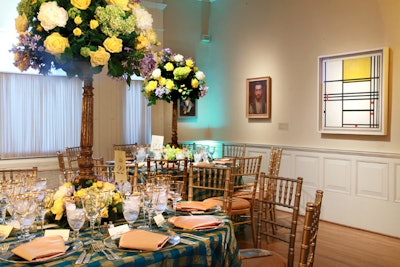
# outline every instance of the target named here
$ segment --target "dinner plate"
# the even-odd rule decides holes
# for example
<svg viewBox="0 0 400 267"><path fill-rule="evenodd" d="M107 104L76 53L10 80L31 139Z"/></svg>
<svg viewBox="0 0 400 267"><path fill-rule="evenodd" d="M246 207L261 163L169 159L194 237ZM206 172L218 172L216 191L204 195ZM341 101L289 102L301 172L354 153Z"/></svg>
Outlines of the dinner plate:
<svg viewBox="0 0 400 267"><path fill-rule="evenodd" d="M103 240L103 242L107 248L108 248L124 252L143 252L143 250L126 248L120 248L119 245L120 238L114 239L114 240L109 236ZM179 244L179 240L176 241L176 239L169 239L167 243L159 250L156 251L158 251L171 248ZM165 232L161 232L164 234L165 234Z"/></svg>
<svg viewBox="0 0 400 267"><path fill-rule="evenodd" d="M48 259L29 261L22 258L18 256L11 252L12 249L17 246L21 244L19 243L15 243L11 245L8 251L0 254L0 260L11 263L26 264L41 264L58 260L62 259L78 251L82 246L81 244L77 246L68 246L68 247L65 253L56 257Z"/></svg>

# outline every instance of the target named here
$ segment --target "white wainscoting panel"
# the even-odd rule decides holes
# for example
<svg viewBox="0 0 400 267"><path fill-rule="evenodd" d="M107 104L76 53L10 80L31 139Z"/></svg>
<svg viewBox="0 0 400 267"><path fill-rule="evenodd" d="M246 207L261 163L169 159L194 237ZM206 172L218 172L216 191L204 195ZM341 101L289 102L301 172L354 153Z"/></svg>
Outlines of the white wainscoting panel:
<svg viewBox="0 0 400 267"><path fill-rule="evenodd" d="M324 158L323 163L323 169L324 185L325 191L335 192L347 194L351 193L351 160L332 158Z"/></svg>
<svg viewBox="0 0 400 267"><path fill-rule="evenodd" d="M360 196L380 199L384 200L388 200L388 164L384 163L361 161L357 161L357 175L356 179L357 183L357 195Z"/></svg>
<svg viewBox="0 0 400 267"><path fill-rule="evenodd" d="M395 198L394 196L395 202L400 203L400 164L396 164L395 167Z"/></svg>

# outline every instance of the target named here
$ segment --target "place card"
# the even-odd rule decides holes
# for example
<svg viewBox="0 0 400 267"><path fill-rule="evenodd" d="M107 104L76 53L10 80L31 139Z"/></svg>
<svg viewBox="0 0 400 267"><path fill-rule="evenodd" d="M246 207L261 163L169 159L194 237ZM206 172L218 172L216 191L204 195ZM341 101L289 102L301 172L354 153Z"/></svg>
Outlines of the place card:
<svg viewBox="0 0 400 267"><path fill-rule="evenodd" d="M47 229L46 231L45 229L44 235L45 237L49 236L53 236L57 235L61 236L64 240L66 242L68 241L69 237L70 230L68 229Z"/></svg>
<svg viewBox="0 0 400 267"><path fill-rule="evenodd" d="M151 146L151 151L162 151L163 148L164 136L152 135Z"/></svg>
<svg viewBox="0 0 400 267"><path fill-rule="evenodd" d="M120 151L116 150L115 152L114 150L114 158L115 162L114 166L115 180L120 184L122 184L127 181L126 164L126 152L124 151Z"/></svg>
<svg viewBox="0 0 400 267"><path fill-rule="evenodd" d="M13 229L13 226L11 225L0 225L0 234L3 236L5 236L5 238L9 238L8 237Z"/></svg>
<svg viewBox="0 0 400 267"><path fill-rule="evenodd" d="M154 216L154 220L158 227L162 226L163 222L164 224L166 220L165 219L162 214L157 214L159 215Z"/></svg>
<svg viewBox="0 0 400 267"><path fill-rule="evenodd" d="M118 238L123 234L130 231L130 229L128 225L126 224L125 224L118 226L114 227L110 227L108 230L110 236L112 240L114 240Z"/></svg>

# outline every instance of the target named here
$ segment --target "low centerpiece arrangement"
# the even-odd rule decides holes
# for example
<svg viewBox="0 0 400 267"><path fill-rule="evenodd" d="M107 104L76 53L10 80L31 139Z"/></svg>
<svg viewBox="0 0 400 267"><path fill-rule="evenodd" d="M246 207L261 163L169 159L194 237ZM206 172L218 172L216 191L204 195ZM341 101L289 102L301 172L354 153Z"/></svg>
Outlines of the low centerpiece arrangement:
<svg viewBox="0 0 400 267"><path fill-rule="evenodd" d="M49 214L47 214L47 221L55 223L63 227L67 227L68 225L66 218L65 211L65 199L72 196L76 197L85 198L88 194L93 194L108 193L108 198L104 201L106 201L105 206L101 211L101 218L107 219L109 221L114 221L118 218L122 217L122 203L123 197L121 192L117 189L113 183L106 182L98 181L93 183L90 187L84 188L80 188L70 182L65 183L59 187L56 191L53 196L54 203L50 210Z"/></svg>

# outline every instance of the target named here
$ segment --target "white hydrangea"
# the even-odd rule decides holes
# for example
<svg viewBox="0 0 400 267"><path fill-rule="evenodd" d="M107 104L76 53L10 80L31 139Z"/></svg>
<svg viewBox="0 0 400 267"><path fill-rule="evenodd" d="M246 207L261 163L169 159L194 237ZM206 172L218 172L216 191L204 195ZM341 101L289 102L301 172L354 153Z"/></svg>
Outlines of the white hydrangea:
<svg viewBox="0 0 400 267"><path fill-rule="evenodd" d="M205 79L205 75L202 71L198 71L195 73L195 77L199 80L204 80Z"/></svg>
<svg viewBox="0 0 400 267"><path fill-rule="evenodd" d="M59 27L65 27L66 24L68 19L68 15L67 11L63 8L58 6L57 2L53 1L51 2L47 2L43 3L40 7L39 13L37 18L41 22L41 26L47 31L49 31L53 29L58 26Z"/></svg>
<svg viewBox="0 0 400 267"><path fill-rule="evenodd" d="M155 69L154 69L152 73L152 77L155 79L159 79L157 78L161 77L161 69L157 68Z"/></svg>
<svg viewBox="0 0 400 267"><path fill-rule="evenodd" d="M146 31L152 29L153 18L152 18L151 14L144 9L140 7L138 7L132 10L132 14L136 17L136 25L139 30Z"/></svg>
<svg viewBox="0 0 400 267"><path fill-rule="evenodd" d="M179 54L175 54L177 55L173 55L175 56L173 57L175 62L182 62L184 58L183 55Z"/></svg>

